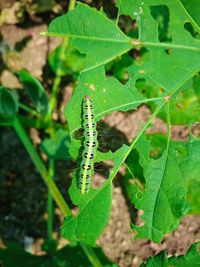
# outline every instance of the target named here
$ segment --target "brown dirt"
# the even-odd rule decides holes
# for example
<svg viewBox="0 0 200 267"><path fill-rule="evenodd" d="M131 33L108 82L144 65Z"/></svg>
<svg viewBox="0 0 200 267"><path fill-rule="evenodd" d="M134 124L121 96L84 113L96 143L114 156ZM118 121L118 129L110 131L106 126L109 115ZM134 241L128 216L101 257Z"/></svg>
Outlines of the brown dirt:
<svg viewBox="0 0 200 267"><path fill-rule="evenodd" d="M24 68L31 72L35 76L40 79L42 74L42 69L46 63L46 59L48 48L48 39L41 35L39 33L46 31L47 27L45 24L33 27L27 29L23 29L17 26L13 25L5 25L1 27L1 33L5 43L9 46L11 50L15 49L15 52L9 54L6 58L6 62L11 69L20 70L18 69Z"/></svg>

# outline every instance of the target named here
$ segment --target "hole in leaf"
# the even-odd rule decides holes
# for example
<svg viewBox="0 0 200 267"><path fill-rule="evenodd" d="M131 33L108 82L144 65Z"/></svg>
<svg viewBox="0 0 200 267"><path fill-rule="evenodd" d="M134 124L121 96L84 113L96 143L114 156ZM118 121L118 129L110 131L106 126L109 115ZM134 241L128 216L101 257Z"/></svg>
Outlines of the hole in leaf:
<svg viewBox="0 0 200 267"><path fill-rule="evenodd" d="M135 149L133 150L132 150L128 157L126 161L126 163L129 168L127 170L132 180L134 176L136 179L137 177L137 181L138 185L140 182L142 186L143 185L145 184L144 174L143 173L143 169L140 164L139 159L140 159L139 152Z"/></svg>
<svg viewBox="0 0 200 267"><path fill-rule="evenodd" d="M92 177L92 188L99 188L104 184L105 180L105 179L104 175L100 175L99 173L94 173L94 175Z"/></svg>
<svg viewBox="0 0 200 267"><path fill-rule="evenodd" d="M172 53L172 49L170 48L168 48L164 50L167 55L171 55Z"/></svg>
<svg viewBox="0 0 200 267"><path fill-rule="evenodd" d="M144 78L140 78L136 80L135 85L138 90L145 96L147 91L146 84L146 80Z"/></svg>
<svg viewBox="0 0 200 267"><path fill-rule="evenodd" d="M150 6L150 11L153 18L157 21L158 25L158 37L160 42L170 42L172 41L172 37L169 30L169 23L170 13L168 7L165 5L159 5L155 6Z"/></svg>
<svg viewBox="0 0 200 267"><path fill-rule="evenodd" d="M140 226L140 227L144 225L145 223L143 219L142 218L143 213L144 215L144 211L142 210L138 210L137 213L137 217L135 221L135 225Z"/></svg>
<svg viewBox="0 0 200 267"><path fill-rule="evenodd" d="M184 29L190 33L192 37L196 39L200 39L200 34L198 33L190 22L186 22L184 25Z"/></svg>
<svg viewBox="0 0 200 267"><path fill-rule="evenodd" d="M143 61L143 60L147 60L145 61L149 60L149 62L151 58L150 57L150 51L147 49L143 47L144 48L138 49L140 48L135 48L131 49L128 53L133 59L137 61L141 60L141 64Z"/></svg>
<svg viewBox="0 0 200 267"><path fill-rule="evenodd" d="M138 25L136 20L134 20L129 16L121 15L119 19L119 24L118 24L121 30L127 35L134 39L138 39L139 38Z"/></svg>
<svg viewBox="0 0 200 267"><path fill-rule="evenodd" d="M98 136L98 150L102 152L107 152L111 150L113 152L117 150L124 144L128 144L128 142L124 134L122 133L118 130L113 127L109 127L106 123L103 122L99 122L97 126Z"/></svg>
<svg viewBox="0 0 200 267"><path fill-rule="evenodd" d="M133 61L132 57L130 55L126 54L127 55L124 55L119 58L112 61L107 64L106 64L105 68L106 72L106 75L110 77L110 76L114 76L120 83L125 84L126 84L129 78L128 75L128 68L131 64L132 66Z"/></svg>
<svg viewBox="0 0 200 267"><path fill-rule="evenodd" d="M102 186L107 179L108 179L109 175L110 166L106 164L103 162L99 162L94 164L94 174L92 176L92 187L94 188L98 188Z"/></svg>

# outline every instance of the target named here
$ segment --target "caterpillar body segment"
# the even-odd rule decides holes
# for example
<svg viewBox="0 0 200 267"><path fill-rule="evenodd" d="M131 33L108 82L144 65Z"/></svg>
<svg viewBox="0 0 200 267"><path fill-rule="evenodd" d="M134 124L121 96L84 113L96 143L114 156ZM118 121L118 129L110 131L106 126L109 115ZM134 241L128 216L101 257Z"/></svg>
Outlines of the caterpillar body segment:
<svg viewBox="0 0 200 267"><path fill-rule="evenodd" d="M91 177L93 173L94 164L94 160L98 142L97 141L97 135L95 118L93 106L93 102L89 96L86 96L83 101L83 117L84 139L84 144L83 142L84 147L82 155L80 174L79 181L79 189L82 194L87 193L89 190L91 182Z"/></svg>

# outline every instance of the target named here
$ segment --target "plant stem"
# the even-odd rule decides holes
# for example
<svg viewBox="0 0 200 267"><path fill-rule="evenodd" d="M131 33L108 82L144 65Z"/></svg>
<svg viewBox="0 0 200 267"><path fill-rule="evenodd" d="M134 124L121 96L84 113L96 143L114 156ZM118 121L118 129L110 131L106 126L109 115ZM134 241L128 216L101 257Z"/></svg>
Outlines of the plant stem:
<svg viewBox="0 0 200 267"><path fill-rule="evenodd" d="M96 255L93 249L92 248L82 244L81 242L80 244L83 250L87 256L91 264L95 267L101 267L103 266Z"/></svg>
<svg viewBox="0 0 200 267"><path fill-rule="evenodd" d="M3 120L1 121L0 122L0 127L3 126L1 127L6 126L12 126L12 121L8 120L9 121Z"/></svg>
<svg viewBox="0 0 200 267"><path fill-rule="evenodd" d="M171 135L171 122L170 115L169 102L167 102L166 105L166 109L167 123L168 132L167 137L167 149L168 151Z"/></svg>
<svg viewBox="0 0 200 267"><path fill-rule="evenodd" d="M54 213L53 204L53 200L52 195L49 188L48 187L48 192L47 209L48 213L47 228L47 236L49 240L52 240L53 238L53 217ZM55 170L55 163L53 159L49 159L49 175L50 179L54 180Z"/></svg>
<svg viewBox="0 0 200 267"><path fill-rule="evenodd" d="M19 107L29 113L35 116L39 116L38 112L29 107L22 103L19 103Z"/></svg>
<svg viewBox="0 0 200 267"><path fill-rule="evenodd" d="M69 42L69 38L65 37L67 38L64 38L61 48L59 60L58 67L56 72L56 76L54 80L51 97L49 104L49 117L52 117L53 112L55 108L57 97L59 90L60 85L62 76L62 64L61 64L65 59L65 53L67 46L68 48ZM75 7L76 1L77 0L70 0L68 9L69 11L73 9Z"/></svg>
<svg viewBox="0 0 200 267"><path fill-rule="evenodd" d="M76 0L70 0L68 8L68 12L69 11L75 8L76 2Z"/></svg>
<svg viewBox="0 0 200 267"><path fill-rule="evenodd" d="M71 211L68 206L64 199L53 180L50 177L43 162L36 151L31 142L23 127L18 119L19 118L14 118L13 122L12 124L15 130L26 149L36 167L50 191L55 201L61 210L64 216L66 216L66 217L71 215Z"/></svg>
<svg viewBox="0 0 200 267"><path fill-rule="evenodd" d="M118 26L119 19L121 6L121 0L120 0L118 4L118 9L116 22L116 26Z"/></svg>
<svg viewBox="0 0 200 267"><path fill-rule="evenodd" d="M57 75L54 80L52 91L51 98L49 104L49 117L53 117L52 116L56 103L57 95L59 91L59 88L61 80L61 76L57 74Z"/></svg>

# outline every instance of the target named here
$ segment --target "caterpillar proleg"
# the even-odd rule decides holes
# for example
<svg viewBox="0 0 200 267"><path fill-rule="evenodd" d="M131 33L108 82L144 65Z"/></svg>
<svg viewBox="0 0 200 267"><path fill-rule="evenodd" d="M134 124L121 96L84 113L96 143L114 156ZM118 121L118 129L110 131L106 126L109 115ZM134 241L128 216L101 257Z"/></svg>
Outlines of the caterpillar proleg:
<svg viewBox="0 0 200 267"><path fill-rule="evenodd" d="M80 173L79 182L79 189L82 194L83 194L89 191L90 186L91 182L91 177L93 173L94 161L94 159L97 147L97 136L96 125L92 100L89 96L86 96L83 101L83 120L84 136L84 140L83 144L84 146L82 156Z"/></svg>

